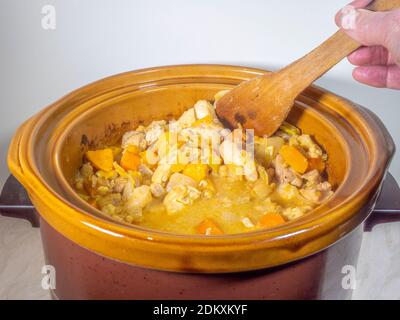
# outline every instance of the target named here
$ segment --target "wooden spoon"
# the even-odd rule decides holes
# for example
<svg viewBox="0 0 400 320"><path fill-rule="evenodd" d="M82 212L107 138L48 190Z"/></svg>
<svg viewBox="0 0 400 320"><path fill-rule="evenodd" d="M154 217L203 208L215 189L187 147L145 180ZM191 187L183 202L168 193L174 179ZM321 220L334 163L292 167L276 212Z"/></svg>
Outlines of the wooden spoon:
<svg viewBox="0 0 400 320"><path fill-rule="evenodd" d="M275 73L261 76L244 82L227 93L217 102L216 111L222 122L235 128L240 124L243 128L254 129L256 134L270 136L278 129L287 116L292 107L297 96L312 83L348 55L362 45L340 30L314 50L295 62ZM365 9L376 11L385 11L400 7L400 0L376 0Z"/></svg>

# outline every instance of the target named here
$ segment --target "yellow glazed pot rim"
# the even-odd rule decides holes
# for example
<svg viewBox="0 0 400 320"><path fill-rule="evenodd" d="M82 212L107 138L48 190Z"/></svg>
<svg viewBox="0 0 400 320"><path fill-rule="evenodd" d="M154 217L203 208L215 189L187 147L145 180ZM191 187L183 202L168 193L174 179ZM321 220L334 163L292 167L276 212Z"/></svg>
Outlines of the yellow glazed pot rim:
<svg viewBox="0 0 400 320"><path fill-rule="evenodd" d="M195 81L207 83L223 81L231 86L267 71L244 67L220 65L181 65L151 68L124 73L100 80L74 91L35 115L20 127L14 137L8 153L8 162L11 171L25 187L42 218L62 234L79 244L97 253L129 263L151 268L175 271L208 272L229 272L251 270L274 266L304 257L326 248L358 226L369 214L394 150L393 141L385 128L376 116L360 107L323 89L313 86L306 90L298 102L300 107L305 107L313 100L324 106L331 115L330 121L333 129L337 130L337 137L342 140L348 156L344 164L347 169L344 181L335 192L336 204L332 205L330 200L316 209L313 213L277 228L241 234L208 237L191 235L180 235L146 229L138 226L129 226L98 216L93 208L77 206L54 188L59 181L50 183L42 174L44 164L37 161L38 143L47 142L49 153L41 156L57 169L57 157L64 131L68 130L70 123L89 112L95 112L94 108L107 100L135 89L141 92L166 84ZM358 168L354 162L350 140L363 150L368 158L368 168ZM362 181L351 186L351 181L362 176Z"/></svg>

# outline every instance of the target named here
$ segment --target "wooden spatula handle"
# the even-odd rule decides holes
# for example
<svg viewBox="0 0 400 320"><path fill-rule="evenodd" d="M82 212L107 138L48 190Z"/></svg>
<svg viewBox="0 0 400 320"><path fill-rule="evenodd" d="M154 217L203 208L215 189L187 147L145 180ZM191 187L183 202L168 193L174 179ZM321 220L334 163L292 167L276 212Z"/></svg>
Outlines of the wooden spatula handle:
<svg viewBox="0 0 400 320"><path fill-rule="evenodd" d="M374 11L387 11L398 8L400 7L400 1L398 0L375 0L366 7L366 9Z"/></svg>
<svg viewBox="0 0 400 320"><path fill-rule="evenodd" d="M354 40L341 30L339 30L332 36L318 47L305 56L286 67L279 72L283 75L297 81L292 81L299 87L293 88L294 91L301 92L313 82L352 52L361 46L359 43ZM400 0L375 0L365 9L376 11L386 11L398 8L400 8ZM298 81L298 79L302 79L304 81Z"/></svg>

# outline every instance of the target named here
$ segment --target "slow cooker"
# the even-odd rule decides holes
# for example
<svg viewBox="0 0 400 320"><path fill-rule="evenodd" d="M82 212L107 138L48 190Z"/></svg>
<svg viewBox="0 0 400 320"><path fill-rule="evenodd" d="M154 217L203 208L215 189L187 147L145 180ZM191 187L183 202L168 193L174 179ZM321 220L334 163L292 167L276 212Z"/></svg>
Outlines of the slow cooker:
<svg viewBox="0 0 400 320"><path fill-rule="evenodd" d="M400 192L396 183L387 170L395 150L393 141L383 124L372 112L345 99L316 86L309 87L298 97L288 120L306 133L313 135L329 156L327 171L329 182L335 186L335 193L330 199L305 216L281 226L270 229L240 234L217 236L178 235L120 223L104 216L99 211L80 200L71 187L72 177L81 164L83 154L88 146L116 143L123 133L141 124L148 124L153 120L177 117L199 99L211 100L217 91L231 88L241 82L269 72L246 67L217 65L181 65L146 69L124 73L100 80L74 91L27 120L16 132L9 149L8 162L11 173L19 182L12 178L5 184L1 198L1 214L27 218L40 227L46 263L56 269L56 285L52 297L62 299L300 299L347 298L352 294L342 284L344 266L356 266L363 231L379 219L388 220L398 217ZM384 181L386 189L377 205ZM29 201L20 185L26 190Z"/></svg>

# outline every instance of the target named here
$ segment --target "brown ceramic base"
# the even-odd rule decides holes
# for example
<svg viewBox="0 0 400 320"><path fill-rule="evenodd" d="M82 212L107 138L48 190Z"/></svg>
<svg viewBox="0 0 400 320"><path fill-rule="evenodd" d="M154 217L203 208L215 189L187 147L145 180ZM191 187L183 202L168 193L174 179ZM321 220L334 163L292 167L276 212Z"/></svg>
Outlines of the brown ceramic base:
<svg viewBox="0 0 400 320"><path fill-rule="evenodd" d="M271 269L252 272L246 272L227 274L200 274L178 273L151 270L122 263L101 256L83 248L66 238L56 231L42 219L40 222L42 238L46 259L46 263L54 266L56 270L56 288L54 292L56 298L63 299L258 299L322 299L326 298L341 299L349 298L352 292L341 288L342 275L341 270L344 265L356 265L361 241L361 227L339 243L322 252L297 262Z"/></svg>

